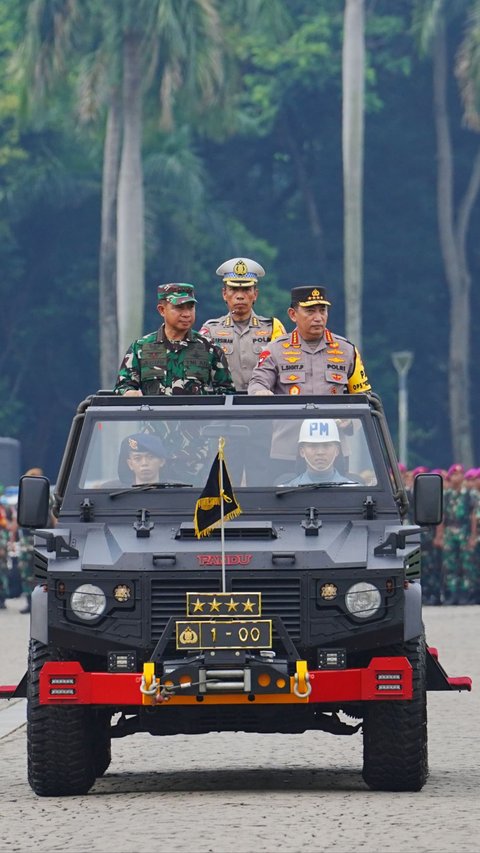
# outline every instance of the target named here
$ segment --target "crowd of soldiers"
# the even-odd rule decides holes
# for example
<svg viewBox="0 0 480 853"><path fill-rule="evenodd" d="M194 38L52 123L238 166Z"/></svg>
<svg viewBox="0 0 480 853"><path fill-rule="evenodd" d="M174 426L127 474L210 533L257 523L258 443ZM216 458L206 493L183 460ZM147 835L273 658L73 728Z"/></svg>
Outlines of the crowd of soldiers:
<svg viewBox="0 0 480 853"><path fill-rule="evenodd" d="M17 524L16 505L9 501L2 501L3 487L0 486L0 610L6 610L6 598L17 598L24 594L26 599L25 605L20 611L23 615L31 612L31 594L35 584L34 573L34 558L33 533L30 529L22 528ZM41 468L34 467L25 472L27 476L42 476L43 472Z"/></svg>
<svg viewBox="0 0 480 853"><path fill-rule="evenodd" d="M463 465L456 463L445 469L429 469L423 466L408 471L404 465L400 465L408 496L412 497L415 478L419 473L435 473L441 476L444 482L444 510L442 523L436 528L422 533L422 590L424 603L434 605L463 605L480 603L480 543L478 537L480 514L480 468L465 469Z"/></svg>

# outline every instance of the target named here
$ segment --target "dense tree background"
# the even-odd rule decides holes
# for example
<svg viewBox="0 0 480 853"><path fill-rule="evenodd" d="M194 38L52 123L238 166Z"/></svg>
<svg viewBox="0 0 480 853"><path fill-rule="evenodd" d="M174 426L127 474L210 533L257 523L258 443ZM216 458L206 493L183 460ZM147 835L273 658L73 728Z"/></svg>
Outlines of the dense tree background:
<svg viewBox="0 0 480 853"><path fill-rule="evenodd" d="M344 333L341 61L343 9L338 0L289 0L250 4L251 28L239 14L249 1L224 0L216 5L223 18L224 80L221 97L211 109L194 110L188 98L176 99L168 128L159 119L158 89L145 90L143 109L143 163L145 198L145 332L156 329L155 288L160 281L185 280L197 285L199 301L196 327L224 309L215 268L226 258L243 253L266 267L257 308L285 319L290 288L298 283L325 284L333 302L329 326L339 333ZM65 65L36 110L26 95L25 46L29 10L40 0L0 1L0 331L0 435L21 439L23 468L40 464L54 481L69 425L78 403L100 387L99 318L99 259L105 106L80 115L84 61L96 36L77 20L77 36ZM367 53L364 185L363 354L373 387L382 395L394 438L397 432L397 376L390 357L393 350L412 350L415 358L409 376L409 463L443 467L453 461L448 399L448 340L450 301L439 243L436 204L437 162L432 100L432 59L420 51L412 26L415 0L366 1L366 47ZM456 195L463 194L479 144L479 134L465 126L454 64L474 2L464 2L460 14L447 21L449 61L449 109L454 150ZM479 205L475 205L468 241L472 288L470 340L473 424L480 416L475 367L480 358L480 276ZM52 13L62 12L67 0L43 0ZM480 464L480 434L474 429L476 464Z"/></svg>

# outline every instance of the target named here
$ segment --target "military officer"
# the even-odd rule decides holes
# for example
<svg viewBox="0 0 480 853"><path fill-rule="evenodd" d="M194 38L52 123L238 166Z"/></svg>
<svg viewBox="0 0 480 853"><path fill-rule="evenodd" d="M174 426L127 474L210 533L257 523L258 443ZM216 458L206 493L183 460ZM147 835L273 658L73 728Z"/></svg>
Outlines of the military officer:
<svg viewBox="0 0 480 853"><path fill-rule="evenodd" d="M229 311L226 315L208 320L201 329L200 333L211 339L225 353L236 391L246 391L253 370L262 351L269 342L286 333L283 325L276 317L266 317L256 314L253 308L258 295L258 279L264 276L265 271L261 265L248 258L233 258L220 265L216 272L222 279L223 285L222 294Z"/></svg>
<svg viewBox="0 0 480 853"><path fill-rule="evenodd" d="M325 288L317 286L297 286L291 290L291 306L288 310L289 317L297 325L292 333L278 338L270 343L261 353L248 386L248 394L253 395L278 394L301 395L307 394L328 395L365 392L371 389L360 355L354 344L327 329L328 309L331 304L327 298Z"/></svg>
<svg viewBox="0 0 480 853"><path fill-rule="evenodd" d="M158 286L157 297L157 309L164 322L159 330L131 343L123 359L114 389L114 393L127 396L160 395L227 394L235 391L224 353L215 344L193 329L196 301L193 284L171 283Z"/></svg>

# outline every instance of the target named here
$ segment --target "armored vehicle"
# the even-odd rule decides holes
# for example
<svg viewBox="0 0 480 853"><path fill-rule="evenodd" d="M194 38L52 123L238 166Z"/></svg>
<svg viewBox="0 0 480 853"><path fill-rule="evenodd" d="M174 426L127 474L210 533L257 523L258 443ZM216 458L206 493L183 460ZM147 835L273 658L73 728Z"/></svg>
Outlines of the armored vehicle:
<svg viewBox="0 0 480 853"><path fill-rule="evenodd" d="M411 524L406 520L409 507L381 403L374 394L333 397L116 397L100 391L80 404L73 421L55 487L56 528L45 528L49 507L49 482L44 478L22 477L19 494L19 523L34 528L36 587L33 594L28 672L16 695L27 694L28 772L30 785L39 796L85 794L111 763L111 740L142 731L155 735L192 734L223 731L298 733L313 730L363 736L363 778L371 789L419 791L427 779L427 690L471 689L469 678L449 678L426 641L422 619L421 572L421 525L439 524L442 514L442 480L436 475L418 475L415 484ZM226 477L215 483L215 462L222 473L221 447ZM209 523L201 528L198 507Z"/></svg>

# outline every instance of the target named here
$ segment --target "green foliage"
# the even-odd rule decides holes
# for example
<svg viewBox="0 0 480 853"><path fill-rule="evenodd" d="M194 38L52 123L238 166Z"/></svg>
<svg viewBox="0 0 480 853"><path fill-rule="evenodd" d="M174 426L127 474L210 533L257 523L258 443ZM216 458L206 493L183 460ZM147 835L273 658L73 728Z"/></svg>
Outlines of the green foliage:
<svg viewBox="0 0 480 853"><path fill-rule="evenodd" d="M196 21L188 17L196 2L79 0L0 0L0 332L1 336L0 433L21 438L25 463L41 464L54 480L69 424L79 401L98 388L98 261L104 116L109 93L120 81L119 44L125 28L148 24L145 52L144 147L147 259L145 332L156 328L155 287L161 281L188 279L197 285L199 304L196 325L225 311L216 267L227 258L245 253L266 267L257 304L258 312L279 317L291 328L286 314L291 286L302 283L325 283L333 302L329 324L337 333L343 333L343 261L341 127L341 68L343 5L334 0L229 0L211 3L220 40L209 64L201 46L188 41ZM447 394L448 299L438 241L435 208L435 138L432 123L431 69L428 57L420 61L411 31L412 0L380 0L366 4L367 90L366 94L364 359L370 379L383 398L395 440L397 429L397 379L390 352L410 348L415 356L409 377L411 462L436 466L450 463ZM463 44L463 69L474 72L469 104L478 104L478 26L464 14L477 14L479 2L432 2L415 4L424 14L424 31L431 34L436 8L448 9L449 56L454 58ZM451 65L451 111L455 156L461 187L466 184L478 140L462 126L462 110ZM40 16L42 37L52 38L55 20L61 30L56 52L29 66L17 52L33 14ZM172 75L169 131L159 128L161 80L166 68ZM480 359L480 290L474 287L472 307L472 366ZM194 62L186 61L175 78L173 56L184 60L198 47L197 79L192 78ZM480 256L473 241L470 250L474 280L480 275ZM28 97L35 102L35 112L21 112ZM188 26L183 42L174 20ZM478 209L474 210L473 234L480 226ZM480 415L476 397L473 402L475 418ZM21 58L25 76L17 74ZM209 85L200 85L213 70ZM223 52L223 70L216 64Z"/></svg>

